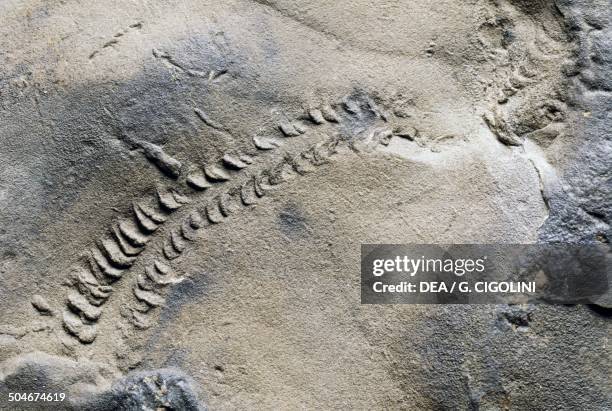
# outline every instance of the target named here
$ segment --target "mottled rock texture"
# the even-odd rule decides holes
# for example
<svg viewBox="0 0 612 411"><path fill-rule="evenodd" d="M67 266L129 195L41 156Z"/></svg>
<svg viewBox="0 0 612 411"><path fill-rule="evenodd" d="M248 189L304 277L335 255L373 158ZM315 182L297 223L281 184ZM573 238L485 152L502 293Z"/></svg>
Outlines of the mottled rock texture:
<svg viewBox="0 0 612 411"><path fill-rule="evenodd" d="M604 0L368 0L92 1L7 0L0 3L0 409L44 409L50 404L8 403L8 392L65 392L68 398L55 409L345 409L602 410L612 408L609 294L592 306L363 306L359 298L359 244L364 243L463 243L610 242L611 4Z"/></svg>

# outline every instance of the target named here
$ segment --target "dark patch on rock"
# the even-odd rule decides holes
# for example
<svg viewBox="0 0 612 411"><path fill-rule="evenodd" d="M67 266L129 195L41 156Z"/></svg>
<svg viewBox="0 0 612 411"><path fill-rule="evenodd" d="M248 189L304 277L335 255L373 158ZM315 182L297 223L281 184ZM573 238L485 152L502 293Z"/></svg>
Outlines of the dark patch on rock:
<svg viewBox="0 0 612 411"><path fill-rule="evenodd" d="M171 287L166 297L166 303L160 314L158 323L145 344L145 351L149 353L153 352L164 337L164 331L179 315L184 305L200 300L205 297L210 287L211 280L209 275L205 273L201 273L197 275L186 277L183 281ZM181 364L184 360L186 352L179 350L167 357L165 364L172 365L178 365L174 362ZM147 356L143 360L143 364L152 368L159 366L159 362Z"/></svg>
<svg viewBox="0 0 612 411"><path fill-rule="evenodd" d="M297 239L305 237L308 233L307 219L302 214L300 210L294 205L288 205L279 213L278 222L281 232L290 239Z"/></svg>
<svg viewBox="0 0 612 411"><path fill-rule="evenodd" d="M117 380L106 390L100 391L99 386L104 380L113 379L112 375L103 365L82 360L78 362L65 358L38 352L14 358L0 365L0 410L16 410L15 403L10 406L7 402L9 392L65 393L65 400L53 404L54 409L102 411L123 410L190 410L199 411L207 409L198 400L190 378L176 369L167 368L133 373ZM30 409L49 409L34 403L24 404Z"/></svg>
<svg viewBox="0 0 612 411"><path fill-rule="evenodd" d="M608 54L612 44L610 33L609 4L605 2L596 2L580 0L563 0L556 3L559 9L564 15L569 33L576 44L575 66L573 72L577 73L572 79L573 83L571 97L575 115L576 153L571 165L562 170L561 179L565 188L552 193L550 199L550 215L540 232L540 240L546 242L562 242L581 243L598 241L602 238L609 238L612 233L609 225L612 215L612 202L610 202L610 158L612 158L612 142L609 135L610 124L612 68ZM586 118L582 113L589 113Z"/></svg>
<svg viewBox="0 0 612 411"><path fill-rule="evenodd" d="M360 89L356 89L344 100L342 110L343 121L341 122L345 136L359 136L364 132L371 129L375 122L380 118L381 114L378 110L377 105L372 97L367 91Z"/></svg>
<svg viewBox="0 0 612 411"><path fill-rule="evenodd" d="M160 369L156 370L132 373L114 383L110 390L97 395L79 405L85 409L93 411L134 410L144 410L148 409L155 410L172 410L199 411L206 410L205 406L201 405L193 388L191 379L176 369Z"/></svg>
<svg viewBox="0 0 612 411"><path fill-rule="evenodd" d="M208 275L204 273L200 273L200 274L186 278L181 282L173 286L170 290L166 298L166 304L161 313L160 319L160 323L163 324L177 317L184 305L202 298L206 295L209 288L210 280Z"/></svg>
<svg viewBox="0 0 612 411"><path fill-rule="evenodd" d="M36 392L61 389L62 388L61 381L54 380L49 373L53 371L49 369L49 365L42 363L33 361L25 363L12 374L7 376L2 383L7 390L11 392L21 391L30 392Z"/></svg>
<svg viewBox="0 0 612 411"><path fill-rule="evenodd" d="M593 312L603 317L608 319L612 319L612 307L606 307L598 305L592 304L588 306Z"/></svg>
<svg viewBox="0 0 612 411"><path fill-rule="evenodd" d="M512 30L508 29L504 29L502 32L502 47L507 48L515 41L516 37Z"/></svg>
<svg viewBox="0 0 612 411"><path fill-rule="evenodd" d="M499 308L498 317L498 327L503 330L510 328L514 330L519 329L524 330L528 328L532 319L532 314L534 310L534 306L521 307L523 306L503 306Z"/></svg>
<svg viewBox="0 0 612 411"><path fill-rule="evenodd" d="M101 365L84 360L77 362L65 357L59 357L40 352L33 352L21 356L15 357L0 364L0 410L16 410L16 403L8 403L8 393L65 393L65 400L54 404L60 409L74 410L83 408L75 405L79 398L72 398L74 386L88 386L95 391L98 383L101 379L112 378L111 373ZM27 405L29 409L48 409L48 403L21 403L20 405Z"/></svg>
<svg viewBox="0 0 612 411"><path fill-rule="evenodd" d="M68 358L54 356L39 352L33 352L10 360L2 364L0 385L1 399L6 400L7 396L5 391L10 392L65 392L67 387L77 383L94 384L101 371L94 363L78 363Z"/></svg>
<svg viewBox="0 0 612 411"><path fill-rule="evenodd" d="M17 409L14 402L11 406L7 402L9 392L65 393L65 401L53 403L54 409L102 411L125 410L190 410L199 411L207 409L198 400L190 378L178 370L169 368L132 373L115 381L108 390L100 391L99 386L104 380L111 379L112 375L103 365L82 360L77 362L67 358L53 356L38 352L14 358L5 362L0 365L0 410ZM49 409L48 404L23 403L30 409Z"/></svg>

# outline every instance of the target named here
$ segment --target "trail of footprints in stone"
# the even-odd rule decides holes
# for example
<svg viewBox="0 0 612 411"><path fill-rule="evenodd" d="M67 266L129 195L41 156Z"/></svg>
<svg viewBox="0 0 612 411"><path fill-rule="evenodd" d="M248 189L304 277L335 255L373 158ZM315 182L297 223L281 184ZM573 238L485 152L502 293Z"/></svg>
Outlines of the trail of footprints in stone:
<svg viewBox="0 0 612 411"><path fill-rule="evenodd" d="M163 289L169 285L181 282L184 278L172 269L170 264L186 250L188 243L197 241L197 232L206 226L219 224L238 211L249 208L257 203L270 192L276 190L293 176L302 176L313 171L315 167L322 165L335 153L338 146L344 142L340 139L331 137L326 141L316 144L294 156L287 155L274 166L249 177L239 185L230 188L210 201L203 207L194 209L183 221L179 228L172 231L166 241L161 256L138 275L132 290L137 301L136 305L122 307L122 314L136 329L147 329L153 324L147 314L164 304ZM309 117L316 124L323 124L327 121L340 121L334 111L326 111L324 116L321 110L310 110ZM376 144L386 144L388 138L392 133L387 129L373 130L372 141ZM290 131L288 124L280 126L286 136ZM357 115L359 111L355 108L351 113Z"/></svg>
<svg viewBox="0 0 612 411"><path fill-rule="evenodd" d="M249 178L240 185L233 187L212 200L200 209L194 209L182 223L179 228L172 231L163 248L163 258L159 258L149 265L138 275L132 291L137 301L136 305L122 307L122 314L135 327L139 329L147 329L153 324L147 317L148 312L164 304L163 288L182 281L183 277L171 268L170 262L180 256L187 249L187 243L197 241L197 232L206 226L220 224L232 214L255 205L263 197L288 180L288 175L292 173L303 175L313 171L315 166L323 164L333 154L338 141L332 139L328 142L318 144L294 157L287 157L273 167Z"/></svg>
<svg viewBox="0 0 612 411"><path fill-rule="evenodd" d="M67 305L63 312L63 325L65 330L83 344L93 343L97 334L96 324L102 314L102 307L112 294L113 286L135 262L155 232L175 211L192 202L191 198L177 190L158 188L155 204L134 203L131 218L119 221L111 230L112 235L99 241L86 257L86 264L78 268L74 276L74 286L67 299ZM169 285L182 281L168 263L182 254L188 243L197 240L197 231L209 224L217 224L241 208L252 206L276 186L285 181L286 172L292 172L302 175L312 170L312 166L323 164L332 153L338 141L332 139L326 143L316 145L296 156L286 156L272 168L254 173L243 183L223 192L215 197L202 209L194 209L178 228L173 229L163 245L163 257L152 262L138 275L132 291L139 304L135 307L123 307L122 313L135 327L144 329L150 325L145 316L150 310L163 304L165 300L159 292ZM254 156L225 154L218 165L205 166L187 175L185 182L195 192L205 192L214 186L223 184L231 180L253 164L258 154L274 150L282 144L277 138L253 137L253 143L257 151ZM310 109L304 119L312 125L341 122L341 118L333 106L327 105L319 109ZM296 137L306 132L305 121L280 121L278 128L284 137ZM345 100L342 109L354 117L360 115L360 108L357 103ZM380 140L389 137L391 133L377 131L375 137ZM369 100L370 110L386 121Z"/></svg>
<svg viewBox="0 0 612 411"><path fill-rule="evenodd" d="M96 328L95 324L102 314L102 306L110 296L113 290L112 284L121 279L123 275L135 262L138 256L145 248L152 235L167 219L174 211L190 201L187 197L173 190L161 190L157 192L157 204L153 206L142 203L133 203L133 209L132 218L120 221L110 229L112 235L101 240L89 252L85 257L86 263L82 266L77 268L74 277L74 290L68 294L67 306L63 313L63 324L65 329L84 343L92 342L96 335Z"/></svg>

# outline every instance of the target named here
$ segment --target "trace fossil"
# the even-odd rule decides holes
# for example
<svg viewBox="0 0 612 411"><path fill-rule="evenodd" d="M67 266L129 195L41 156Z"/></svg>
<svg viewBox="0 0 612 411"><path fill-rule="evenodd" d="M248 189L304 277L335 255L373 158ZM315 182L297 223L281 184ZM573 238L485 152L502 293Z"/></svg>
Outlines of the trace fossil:
<svg viewBox="0 0 612 411"><path fill-rule="evenodd" d="M178 176L176 187L158 188L156 202L134 202L132 218L120 220L112 225L109 236L97 241L81 264L73 269L71 282L73 290L69 292L66 307L62 313L64 329L83 344L93 343L97 334L97 322L102 315L104 306L113 293L113 284L126 275L162 225L171 224L169 236L163 243L161 256L147 262L144 273L138 275L133 291L134 297L142 304L128 310L131 323L138 328L146 328L147 321L142 315L163 303L163 299L155 290L180 281L180 276L172 271L169 262L177 258L196 237L196 232L206 224L217 224L242 207L254 205L271 188L282 183L287 168L298 174L305 174L309 167L321 164L333 152L333 148L342 141L316 135L298 144L287 138L301 136L307 132L305 120L316 126L331 124L336 133L354 135L345 142L356 144L365 139L386 145L393 134L403 136L402 127L389 124L389 119L370 98L360 93L345 99L341 104L310 109L303 118L292 122L283 121L277 126L286 139L253 137L254 151L247 154L225 153L217 165L194 166L183 176ZM173 214L181 208L195 203L206 204L195 208L183 221L170 223ZM284 145L307 147L296 154L290 147L275 157L275 150ZM239 185L225 188L229 182L239 178L246 172L250 172ZM208 124L215 123L198 109L197 114ZM159 166L168 156L157 156L154 163ZM161 165L162 170L172 167Z"/></svg>
<svg viewBox="0 0 612 411"><path fill-rule="evenodd" d="M341 2L272 0L121 2L24 0L0 3L0 339L0 410L49 406L8 400L10 393L66 393L61 409L121 410L126 409L219 409L610 409L608 348L611 296L597 294L580 304L444 305L360 304L358 244L494 244L571 243L610 246L610 33L609 2L576 0L394 0Z"/></svg>

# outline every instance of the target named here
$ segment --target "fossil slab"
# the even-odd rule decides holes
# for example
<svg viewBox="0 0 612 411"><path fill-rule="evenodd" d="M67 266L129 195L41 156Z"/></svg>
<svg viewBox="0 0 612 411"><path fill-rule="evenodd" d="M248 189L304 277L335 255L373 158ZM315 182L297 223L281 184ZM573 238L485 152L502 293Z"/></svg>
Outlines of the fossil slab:
<svg viewBox="0 0 612 411"><path fill-rule="evenodd" d="M359 304L359 243L463 243L610 242L610 4L604 1L439 0L398 0L342 2L263 0L136 2L54 2L27 0L0 3L0 409L10 409L7 393L48 388L67 393L66 408L123 409L170 407L177 409L443 409L609 409L609 297L586 306L363 306Z"/></svg>

